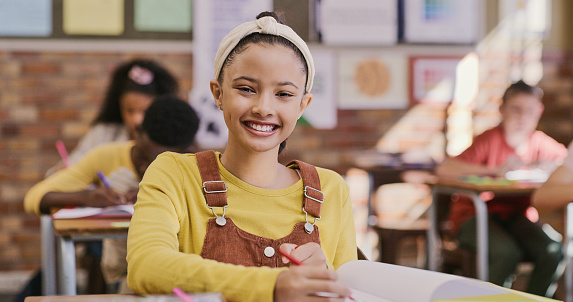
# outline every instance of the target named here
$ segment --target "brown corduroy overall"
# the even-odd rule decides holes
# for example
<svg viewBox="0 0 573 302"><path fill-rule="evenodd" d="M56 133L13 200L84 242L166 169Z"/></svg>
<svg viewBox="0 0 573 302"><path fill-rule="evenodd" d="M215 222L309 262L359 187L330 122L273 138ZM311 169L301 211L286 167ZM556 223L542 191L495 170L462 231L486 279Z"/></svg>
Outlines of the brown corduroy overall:
<svg viewBox="0 0 573 302"><path fill-rule="evenodd" d="M251 234L237 227L229 217L224 217L226 211L223 211L223 216L217 216L212 207L227 207L226 184L221 179L215 154L212 150L196 153L197 160L207 204L212 210L216 218L209 219L204 243L201 254L203 258L236 265L253 266L283 267L289 265L283 263L278 250L281 244L288 243L300 245L310 242L320 243L318 226L314 224L320 217L321 205L325 198L321 190L319 177L315 167L300 161L292 161L298 165L303 182L304 192L303 211L306 219L306 223L301 222L296 224L289 235L275 240ZM316 218L311 224L309 213Z"/></svg>

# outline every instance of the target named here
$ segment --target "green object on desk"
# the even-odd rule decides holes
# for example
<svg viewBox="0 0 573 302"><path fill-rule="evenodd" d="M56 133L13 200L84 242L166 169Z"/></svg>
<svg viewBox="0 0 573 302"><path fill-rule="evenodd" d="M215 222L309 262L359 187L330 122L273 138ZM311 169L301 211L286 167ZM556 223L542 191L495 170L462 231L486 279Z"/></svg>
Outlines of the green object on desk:
<svg viewBox="0 0 573 302"><path fill-rule="evenodd" d="M461 177L461 181L469 183L476 185L482 185L486 186L487 185L491 185L508 186L512 184L512 181L507 179L503 177L484 175L469 175Z"/></svg>
<svg viewBox="0 0 573 302"><path fill-rule="evenodd" d="M130 222L128 221L124 222L113 222L109 225L111 225L111 227L115 227L119 228L128 227L130 226Z"/></svg>

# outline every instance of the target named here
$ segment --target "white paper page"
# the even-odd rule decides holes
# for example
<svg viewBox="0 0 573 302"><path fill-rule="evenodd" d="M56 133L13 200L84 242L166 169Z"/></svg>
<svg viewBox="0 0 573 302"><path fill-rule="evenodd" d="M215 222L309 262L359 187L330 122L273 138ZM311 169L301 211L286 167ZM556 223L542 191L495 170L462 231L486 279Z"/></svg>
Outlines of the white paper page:
<svg viewBox="0 0 573 302"><path fill-rule="evenodd" d="M384 299L367 293L353 289L351 289L352 292L351 296L354 300L354 301L349 298L345 298L345 302L395 302L393 301Z"/></svg>
<svg viewBox="0 0 573 302"><path fill-rule="evenodd" d="M430 302L435 299L446 299L487 295L491 295L507 293L504 289L485 282L447 274L401 266L369 261L360 260L346 263L337 270L340 283L357 290L361 291L392 302Z"/></svg>
<svg viewBox="0 0 573 302"><path fill-rule="evenodd" d="M134 211L133 204L125 205L112 206L103 208L89 207L79 207L70 209L64 208L53 214L53 219L70 219L77 218L88 217L100 214L115 214L128 213L133 215Z"/></svg>

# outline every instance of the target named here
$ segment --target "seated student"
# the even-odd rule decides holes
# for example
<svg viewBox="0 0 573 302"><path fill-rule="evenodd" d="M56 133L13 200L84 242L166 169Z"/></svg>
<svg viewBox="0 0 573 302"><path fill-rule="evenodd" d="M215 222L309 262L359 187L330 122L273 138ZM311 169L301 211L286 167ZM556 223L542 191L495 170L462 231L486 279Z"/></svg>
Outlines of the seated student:
<svg viewBox="0 0 573 302"><path fill-rule="evenodd" d="M532 199L532 203L536 206L547 209L563 208L564 206L573 201L573 140L568 147L568 154L562 165L555 170L549 177L546 182L541 185L534 193Z"/></svg>
<svg viewBox="0 0 573 302"><path fill-rule="evenodd" d="M61 170L32 187L25 196L24 205L26 211L35 214L47 214L59 208L69 206L102 207L135 202L139 183L150 163L161 153L166 151L179 152L186 152L193 141L198 128L199 122L198 116L189 104L173 96L158 97L145 113L145 118L138 130L134 141L110 143L98 147L88 153L76 164ZM104 240L102 260L102 271L108 283L113 284L121 279L127 273L126 252L126 240ZM109 182L110 188L103 186L98 176L97 171L102 172ZM94 189L87 189L92 184L101 184Z"/></svg>
<svg viewBox="0 0 573 302"><path fill-rule="evenodd" d="M221 40L215 59L215 76L210 85L215 102L223 114L229 133L227 144L223 153L208 151L195 154L162 153L150 166L142 181L128 236L128 286L135 292L141 294L170 293L175 286L189 292L220 292L230 301L297 301L314 297L319 292L330 292L342 298L350 295L350 290L336 281L336 274L332 269L357 258L356 240L348 187L340 175L332 171L297 162L285 166L277 160L287 138L312 99L311 91L315 69L310 52L305 42L289 27L280 23L274 13L260 13L256 21L242 23ZM305 266L288 266L287 260L280 256L279 248L303 261Z"/></svg>
<svg viewBox="0 0 573 302"><path fill-rule="evenodd" d="M156 97L164 95L178 95L178 83L175 77L166 69L157 62L146 59L134 59L118 66L111 75L103 103L90 129L81 139L75 149L70 152L69 159L70 164L74 164L95 147L108 142L123 142L134 139L136 129L142 122L145 111ZM64 164L60 161L57 165L46 171L48 176L63 168Z"/></svg>
<svg viewBox="0 0 573 302"><path fill-rule="evenodd" d="M436 168L436 175L441 176L458 176L472 174L481 174L504 176L507 171L528 168L540 168L550 172L558 166L568 152L565 147L536 128L543 111L541 88L530 86L522 81L513 84L505 91L500 108L501 124L476 137L470 147L457 157L448 159ZM495 197L487 202L489 229L489 281L502 286L508 277L514 272L523 255L535 260L535 267L526 291L540 296L553 295L547 290L556 279L555 272L563 256L560 243L548 237L539 224L530 221L525 214L530 204L530 197ZM450 212L453 228L461 245L475 250L476 242L475 210L469 198L457 198L452 204Z"/></svg>

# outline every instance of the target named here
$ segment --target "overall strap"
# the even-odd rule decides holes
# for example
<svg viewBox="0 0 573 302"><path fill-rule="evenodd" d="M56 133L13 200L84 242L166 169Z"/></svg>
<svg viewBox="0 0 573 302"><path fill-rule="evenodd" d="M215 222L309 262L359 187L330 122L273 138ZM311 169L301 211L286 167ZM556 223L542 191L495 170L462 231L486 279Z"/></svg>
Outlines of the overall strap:
<svg viewBox="0 0 573 302"><path fill-rule="evenodd" d="M298 160L294 160L286 166L289 166L296 163L300 170L304 188L304 194L303 209L307 212L315 217L319 218L320 216L321 206L324 201L324 195L321 190L320 179L317 171L314 166Z"/></svg>
<svg viewBox="0 0 573 302"><path fill-rule="evenodd" d="M204 192L208 206L213 207L222 207L227 205L227 187L225 182L221 180L220 172L219 172L217 160L215 152L211 150L207 151L199 152L195 154L202 181L203 192Z"/></svg>

